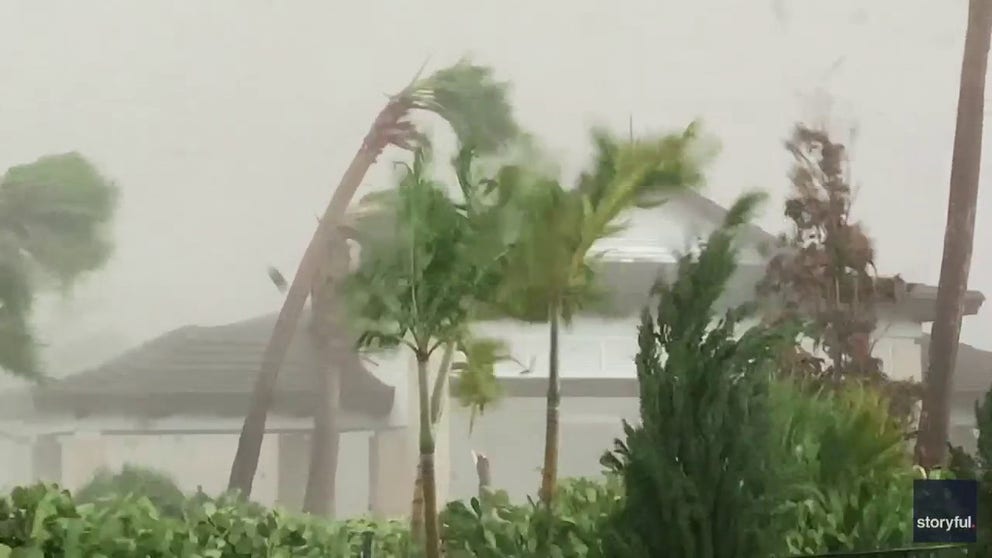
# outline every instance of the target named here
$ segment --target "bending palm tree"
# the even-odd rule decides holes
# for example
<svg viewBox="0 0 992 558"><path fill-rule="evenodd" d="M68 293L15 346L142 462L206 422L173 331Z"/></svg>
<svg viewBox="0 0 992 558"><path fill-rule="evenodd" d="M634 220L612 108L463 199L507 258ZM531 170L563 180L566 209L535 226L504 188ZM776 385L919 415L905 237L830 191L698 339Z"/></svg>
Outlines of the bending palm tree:
<svg viewBox="0 0 992 558"><path fill-rule="evenodd" d="M413 124L406 119L413 110L426 110L436 113L449 122L462 143L483 151L496 149L517 132L506 96L506 84L493 81L490 70L464 61L422 80L417 79L400 93L392 97L377 117L335 191L300 262L264 353L249 412L244 423L229 480L229 489L238 490L245 498L250 494L264 434L268 410L271 404L276 381L316 274L326 256L321 249L324 239L336 228L368 169L388 144L411 149L420 137Z"/></svg>
<svg viewBox="0 0 992 558"><path fill-rule="evenodd" d="M115 186L100 175L93 166L77 153L43 157L34 163L10 168L0 180L0 368L19 376L38 379L40 372L30 320L33 299L39 288L38 279L53 279L65 287L83 274L101 267L109 257L112 247L105 228L114 215L118 191Z"/></svg>
<svg viewBox="0 0 992 558"><path fill-rule="evenodd" d="M595 242L622 229L616 220L625 211L633 207L650 207L661 203L661 197L682 188L702 183L701 163L693 153L698 132L693 124L683 132L645 140L619 142L604 132L595 132L594 139L597 151L593 168L581 176L576 189L566 190L556 181L545 181L542 188L533 190L527 207L530 213L519 243L510 254L509 270L500 298L504 310L517 319L549 323L549 375L544 459L540 496L542 502L551 505L557 480L560 390L559 369L559 337L561 323L566 325L592 294L593 271L589 261L589 253Z"/></svg>

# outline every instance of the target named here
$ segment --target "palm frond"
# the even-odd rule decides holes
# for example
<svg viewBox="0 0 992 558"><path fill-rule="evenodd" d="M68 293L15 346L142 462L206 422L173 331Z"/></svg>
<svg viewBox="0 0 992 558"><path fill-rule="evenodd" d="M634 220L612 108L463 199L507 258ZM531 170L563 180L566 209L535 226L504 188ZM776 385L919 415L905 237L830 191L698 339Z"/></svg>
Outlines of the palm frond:
<svg viewBox="0 0 992 558"><path fill-rule="evenodd" d="M495 80L489 67L473 64L466 58L451 66L440 70L414 84L409 94L413 108L431 111L442 117L451 125L460 143L484 153L498 151L519 133L508 97L508 83Z"/></svg>
<svg viewBox="0 0 992 558"><path fill-rule="evenodd" d="M453 394L460 405L471 410L472 417L482 413L503 395L503 391L495 372L496 365L501 362L512 360L508 345L503 340L481 337L468 337L460 341L458 349L462 356L461 360L453 364L452 369L457 379L453 386Z"/></svg>

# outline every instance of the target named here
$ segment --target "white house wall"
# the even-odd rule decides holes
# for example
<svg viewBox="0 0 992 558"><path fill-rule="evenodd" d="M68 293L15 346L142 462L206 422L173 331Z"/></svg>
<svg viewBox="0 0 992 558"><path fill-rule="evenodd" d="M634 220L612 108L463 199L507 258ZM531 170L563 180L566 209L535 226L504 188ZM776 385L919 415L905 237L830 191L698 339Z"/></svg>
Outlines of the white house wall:
<svg viewBox="0 0 992 558"><path fill-rule="evenodd" d="M451 493L451 498L467 498L478 494L478 480L471 453L474 449L490 458L493 486L507 491L515 501L523 501L527 496L536 494L539 483L544 440L544 399L539 397L507 398L475 420L473 432L469 433L469 413L463 409L457 409L451 419ZM599 458L622 433L621 419L635 421L638 415L638 400L634 398L563 398L561 408L561 433L559 453L560 477L593 477L602 473Z"/></svg>

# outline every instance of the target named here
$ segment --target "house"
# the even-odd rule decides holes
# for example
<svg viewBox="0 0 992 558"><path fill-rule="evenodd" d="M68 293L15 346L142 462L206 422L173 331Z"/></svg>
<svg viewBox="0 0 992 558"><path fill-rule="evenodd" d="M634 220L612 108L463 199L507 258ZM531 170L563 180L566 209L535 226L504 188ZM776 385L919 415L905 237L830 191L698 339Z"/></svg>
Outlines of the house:
<svg viewBox="0 0 992 558"><path fill-rule="evenodd" d="M100 465L118 466L125 461L164 468L188 491L202 485L207 492L223 490L264 344L275 320L272 315L211 328L190 326L164 335L104 365L38 389L20 401L21 410L0 416L0 431L29 432L34 475L78 487ZM636 420L638 407L634 365L637 317L655 277L675 268L677 254L718 226L726 210L704 196L691 191L674 197L663 206L631 213L626 231L595 246L604 253L600 278L615 296L611 316L578 316L561 336L562 389L560 475L585 476L599 474L599 457L621 433L621 419ZM519 364L508 363L499 367L506 397L474 422L463 408L445 414L439 426L437 464L440 499L471 497L478 490L472 450L486 454L492 463L492 482L516 499L534 493L539 483L546 384L547 327L508 321L478 323L478 331L507 340L517 360L529 364L533 372L522 376ZM364 363L351 355L338 364L344 382L342 400L345 409L339 455L337 512L341 517L371 512L391 516L408 513L415 468L416 404L412 363L402 356ZM253 494L259 502L298 507L305 479L315 363L302 333L281 376ZM875 351L892 377L920 379L923 324L933 320L936 289L911 283L903 300L882 307ZM766 265L761 247L774 238L756 226L746 226L741 235L740 268L722 303L728 306L750 299ZM968 292L966 313L975 314L984 300L980 293Z"/></svg>
<svg viewBox="0 0 992 558"><path fill-rule="evenodd" d="M962 447L973 453L977 448L977 438L975 406L983 401L987 392L992 388L992 351L982 350L964 343L959 343L957 359L953 381L949 437L952 444ZM930 339L929 335L922 335L920 339L922 369L926 370Z"/></svg>

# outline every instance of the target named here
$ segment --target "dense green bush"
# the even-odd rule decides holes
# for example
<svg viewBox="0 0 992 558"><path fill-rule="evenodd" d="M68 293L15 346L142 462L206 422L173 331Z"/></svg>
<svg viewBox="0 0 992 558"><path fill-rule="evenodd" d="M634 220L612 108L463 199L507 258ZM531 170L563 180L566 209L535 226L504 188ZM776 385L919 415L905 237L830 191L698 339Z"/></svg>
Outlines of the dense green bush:
<svg viewBox="0 0 992 558"><path fill-rule="evenodd" d="M644 311L639 332L639 351L635 359L640 390L640 426L624 425L626 436L603 461L622 477L625 485L623 504L612 525L610 556L700 558L752 558L777 555L784 541L771 529L779 503L779 484L769 392L779 352L795 340L798 328L757 325L744 329L750 314L747 308L733 309L718 317L717 304L737 266L733 231L747 219L758 197L744 197L729 210L724 226L712 234L697 256L689 254L680 260L675 281L657 285L658 305L656 312Z"/></svg>
<svg viewBox="0 0 992 558"><path fill-rule="evenodd" d="M790 490L780 516L789 552L796 555L832 552L896 548L909 545L912 539L912 481L915 476L905 435L906 427L889 413L886 401L870 387L851 386L829 391L809 391L792 382L782 381L775 385L772 398L783 466L781 480Z"/></svg>
<svg viewBox="0 0 992 558"><path fill-rule="evenodd" d="M171 517L181 517L187 498L171 477L164 473L135 465L125 465L120 472L116 473L106 469L99 470L88 483L74 493L74 501L85 504L127 496L146 497L163 515Z"/></svg>
<svg viewBox="0 0 992 558"><path fill-rule="evenodd" d="M405 526L391 522L373 523L363 519L330 524L306 517L298 517L271 510L256 514L240 505L228 504L219 506L209 499L200 499L200 505L188 504L181 518L165 517L147 497L130 495L103 499L92 504L76 504L68 493L54 486L38 485L16 489L7 497L0 499L0 557L5 558L115 558L196 556L213 558L354 557L360 552L363 534L372 531L376 556L391 557L412 556Z"/></svg>
<svg viewBox="0 0 992 558"><path fill-rule="evenodd" d="M596 558L604 556L601 535L607 522L617 511L622 495L622 486L616 478L610 477L604 482L582 479L567 479L559 483L550 515L545 506L533 501L520 505L512 505L504 492L487 493L481 500L473 497L468 504L456 501L449 504L442 516L445 549L449 558L500 558L504 557L527 558L543 558L549 555L574 558ZM551 538L546 545L539 545L549 534Z"/></svg>
<svg viewBox="0 0 992 558"><path fill-rule="evenodd" d="M406 524L397 522L375 522L363 519L329 523L320 519L281 513L226 495L214 498L198 492L180 505L181 512L173 516L166 515L140 491L104 492L90 503L81 504L67 492L51 484L17 488L8 496L0 499L0 558L97 557L111 558L197 556L216 558L251 557L358 557L365 534L371 533L375 556L383 558L406 558L420 555L410 543ZM552 514L534 502L518 505L510 503L504 492L489 493L481 500L450 503L442 514L446 552L450 558L545 557L547 553L537 551L538 536L546 536L550 520L553 537L548 548L554 557L597 558L604 556L599 542L603 524L616 510L623 490L615 478L603 482L586 479L569 479L562 482Z"/></svg>

